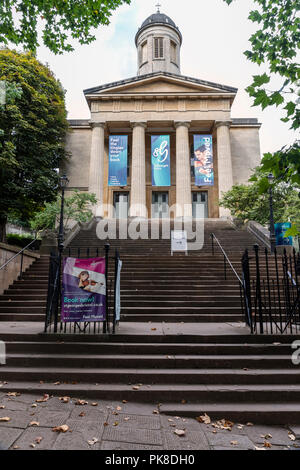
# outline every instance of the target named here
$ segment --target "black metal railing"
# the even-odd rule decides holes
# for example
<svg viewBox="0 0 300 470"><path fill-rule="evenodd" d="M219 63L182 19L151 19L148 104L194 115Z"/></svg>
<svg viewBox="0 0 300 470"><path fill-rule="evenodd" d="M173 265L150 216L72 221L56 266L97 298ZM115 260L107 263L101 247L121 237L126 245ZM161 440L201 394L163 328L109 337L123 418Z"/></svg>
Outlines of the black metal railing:
<svg viewBox="0 0 300 470"><path fill-rule="evenodd" d="M16 254L13 256L5 263L0 267L0 272L3 268L4 269L14 260L18 257L20 256L20 269L18 278L19 280L22 279L23 273L24 256L24 252L30 248L33 244L37 242L37 239L36 239L31 242L25 247Z"/></svg>
<svg viewBox="0 0 300 470"><path fill-rule="evenodd" d="M242 279L237 272L220 242L214 233L211 233L211 240L212 254L215 255L215 243L217 244L217 248L221 251L223 259L224 267L224 280L226 281L228 277L227 271L228 271L227 265L231 270L235 277L239 287L241 303L241 307L242 313L245 318L246 324L251 327L251 306L248 302L247 287L247 283L244 278Z"/></svg>
<svg viewBox="0 0 300 470"><path fill-rule="evenodd" d="M258 245L254 245L253 256L249 255L249 251L246 250L242 259L242 269L245 288L242 292L242 303L248 311L249 325L253 334L298 334L300 330L300 256L294 249L291 255L285 249L282 256L279 256L276 249L273 255L270 255L267 249L261 251Z"/></svg>
<svg viewBox="0 0 300 470"><path fill-rule="evenodd" d="M106 310L105 321L100 322L63 322L61 316L62 275L62 270L60 264L60 258L58 254L52 253L50 257L50 261L48 283L48 289L45 324L45 333L74 334L98 334L115 333L117 322L117 304L116 287L118 276L120 276L119 267L120 256L117 249L114 256L109 256L110 250L110 246L107 242L103 248L97 248L93 249L89 248L80 248L72 249L70 248L66 250L66 256L70 257L75 256L79 259L82 258L100 257L104 255L106 263L105 273L106 285Z"/></svg>

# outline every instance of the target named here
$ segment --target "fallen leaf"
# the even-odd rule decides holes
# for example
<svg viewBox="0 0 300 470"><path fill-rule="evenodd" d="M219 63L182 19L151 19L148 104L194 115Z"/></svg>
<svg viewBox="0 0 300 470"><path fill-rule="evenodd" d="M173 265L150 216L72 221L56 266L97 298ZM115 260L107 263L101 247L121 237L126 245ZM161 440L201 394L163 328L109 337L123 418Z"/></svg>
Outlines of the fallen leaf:
<svg viewBox="0 0 300 470"><path fill-rule="evenodd" d="M119 425L119 421L118 423L117 421L113 423L113 426L118 426Z"/></svg>
<svg viewBox="0 0 300 470"><path fill-rule="evenodd" d="M21 393L17 392L8 392L6 395L6 396L11 397L16 397L21 395Z"/></svg>
<svg viewBox="0 0 300 470"><path fill-rule="evenodd" d="M31 448L35 448L37 446L33 443L31 443L30 446Z"/></svg>
<svg viewBox="0 0 300 470"><path fill-rule="evenodd" d="M123 400L122 403L124 404L128 403L127 400Z"/></svg>
<svg viewBox="0 0 300 470"><path fill-rule="evenodd" d="M19 446L15 445L14 444L13 449L19 449Z"/></svg>
<svg viewBox="0 0 300 470"><path fill-rule="evenodd" d="M5 405L0 405L0 409L5 409Z"/></svg>
<svg viewBox="0 0 300 470"><path fill-rule="evenodd" d="M50 398L49 394L44 394L43 398L39 399L36 400L37 403L47 402L49 399Z"/></svg>
<svg viewBox="0 0 300 470"><path fill-rule="evenodd" d="M154 409L153 412L153 414L159 415L160 414L159 411L160 410Z"/></svg>
<svg viewBox="0 0 300 470"><path fill-rule="evenodd" d="M40 424L40 423L36 421L33 421L29 423L29 426L37 426L37 428Z"/></svg>
<svg viewBox="0 0 300 470"><path fill-rule="evenodd" d="M238 441L231 441L231 445L235 446L238 445Z"/></svg>
<svg viewBox="0 0 300 470"><path fill-rule="evenodd" d="M80 400L80 399L76 401L75 404L75 405L79 406L83 406L88 404L88 402L84 400Z"/></svg>
<svg viewBox="0 0 300 470"><path fill-rule="evenodd" d="M117 406L116 410L119 411L123 410L122 409L122 407L118 406Z"/></svg>
<svg viewBox="0 0 300 470"><path fill-rule="evenodd" d="M265 435L261 435L262 438L266 440L272 439L272 435L271 434L267 434Z"/></svg>
<svg viewBox="0 0 300 470"><path fill-rule="evenodd" d="M157 328L152 328L151 331L157 331Z"/></svg>
<svg viewBox="0 0 300 470"><path fill-rule="evenodd" d="M138 386L133 386L132 389L136 391L137 391L141 388Z"/></svg>
<svg viewBox="0 0 300 470"><path fill-rule="evenodd" d="M264 442L264 447L267 448L271 448L272 446L272 444L267 441Z"/></svg>
<svg viewBox="0 0 300 470"><path fill-rule="evenodd" d="M58 381L53 384L56 385L56 386L61 384L62 383Z"/></svg>
<svg viewBox="0 0 300 470"><path fill-rule="evenodd" d="M64 403L69 403L70 401L70 397L64 396L66 397L61 397L58 399Z"/></svg>
<svg viewBox="0 0 300 470"><path fill-rule="evenodd" d="M211 419L205 412L205 414L196 418L197 421L201 423L207 424L211 424Z"/></svg>
<svg viewBox="0 0 300 470"><path fill-rule="evenodd" d="M62 426L55 427L51 430L54 432L60 432L65 433L69 430L69 426L65 425L60 425Z"/></svg>
<svg viewBox="0 0 300 470"><path fill-rule="evenodd" d="M88 441L88 444L91 446L95 445L98 441L99 442L100 441L96 438L92 438L94 439Z"/></svg>
<svg viewBox="0 0 300 470"><path fill-rule="evenodd" d="M125 417L124 420L125 422L126 420L126 422L130 420L130 418L129 417Z"/></svg>
<svg viewBox="0 0 300 470"><path fill-rule="evenodd" d="M104 424L102 424L106 427L110 425L109 424L108 422L104 422Z"/></svg>
<svg viewBox="0 0 300 470"><path fill-rule="evenodd" d="M177 429L174 431L174 435L175 434L180 437L186 436L184 435L186 434L185 430L181 430Z"/></svg>
<svg viewBox="0 0 300 470"><path fill-rule="evenodd" d="M31 406L32 408L36 408L37 406L37 404L32 404Z"/></svg>
<svg viewBox="0 0 300 470"><path fill-rule="evenodd" d="M9 417L1 417L0 420L0 422L8 422L12 419Z"/></svg>
<svg viewBox="0 0 300 470"><path fill-rule="evenodd" d="M37 437L35 440L36 443L39 444L40 444L43 439L43 437Z"/></svg>
<svg viewBox="0 0 300 470"><path fill-rule="evenodd" d="M296 439L295 435L291 432L288 433L290 440L295 441Z"/></svg>
<svg viewBox="0 0 300 470"><path fill-rule="evenodd" d="M251 427L249 426L254 426L254 424L250 422L249 422L245 425L247 426Z"/></svg>
<svg viewBox="0 0 300 470"><path fill-rule="evenodd" d="M84 417L85 415L84 411L83 413L82 411L79 415L79 417Z"/></svg>
<svg viewBox="0 0 300 470"><path fill-rule="evenodd" d="M186 404L188 402L186 400L182 400L181 403L182 404Z"/></svg>
<svg viewBox="0 0 300 470"><path fill-rule="evenodd" d="M96 407L98 406L98 403L94 402L96 403L91 403L91 406Z"/></svg>

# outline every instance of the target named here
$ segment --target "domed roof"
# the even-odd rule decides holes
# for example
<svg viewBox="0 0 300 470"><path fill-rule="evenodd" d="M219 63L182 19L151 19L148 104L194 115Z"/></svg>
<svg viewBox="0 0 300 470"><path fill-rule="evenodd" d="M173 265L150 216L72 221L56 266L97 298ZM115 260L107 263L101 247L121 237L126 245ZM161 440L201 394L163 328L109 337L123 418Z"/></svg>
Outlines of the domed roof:
<svg viewBox="0 0 300 470"><path fill-rule="evenodd" d="M172 19L163 13L158 12L149 16L143 23L141 27L142 28L149 25L165 23L172 26L176 28L176 25Z"/></svg>
<svg viewBox="0 0 300 470"><path fill-rule="evenodd" d="M180 37L181 43L182 41L182 36L180 31L178 27L172 19L168 16L164 14L159 11L157 11L157 12L149 16L143 23L141 27L138 31L135 39L137 44L137 41L139 34L147 28L152 26L155 25L164 25L176 30L176 31Z"/></svg>

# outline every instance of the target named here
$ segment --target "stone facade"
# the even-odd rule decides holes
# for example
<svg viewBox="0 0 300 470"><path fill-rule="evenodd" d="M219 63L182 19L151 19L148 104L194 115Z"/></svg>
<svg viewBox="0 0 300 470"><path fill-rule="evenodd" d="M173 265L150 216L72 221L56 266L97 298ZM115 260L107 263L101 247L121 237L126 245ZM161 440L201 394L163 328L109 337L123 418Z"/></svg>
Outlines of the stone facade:
<svg viewBox="0 0 300 470"><path fill-rule="evenodd" d="M164 15L157 13L145 21L136 36L136 42L138 54L138 75L133 78L96 87L84 91L91 113L91 120L70 121L71 131L67 144L70 156L65 169L70 180L69 190L89 191L96 194L99 205L95 209L95 216L109 218L114 216L114 193L129 195L129 216L151 217L153 194L157 192L167 194L169 206L177 205L176 211L169 216L192 215L192 198L194 192L206 193L208 218L216 218L230 215L226 210L219 208L218 201L222 194L230 189L233 184L247 182L252 169L260 163L259 124L256 119L234 119L231 115L231 108L238 89L180 75L180 48L182 40L181 33L172 20ZM215 181L213 186L196 186L191 170L191 158L193 154L193 136L196 134L212 135L213 143ZM170 135L171 151L171 187L152 187L151 168L151 135ZM109 143L109 135L128 135L128 179L126 187L108 187ZM156 38L162 38L160 54L164 57L158 60L155 56ZM146 47L147 51L142 52L141 47ZM170 50L176 46L176 53Z"/></svg>

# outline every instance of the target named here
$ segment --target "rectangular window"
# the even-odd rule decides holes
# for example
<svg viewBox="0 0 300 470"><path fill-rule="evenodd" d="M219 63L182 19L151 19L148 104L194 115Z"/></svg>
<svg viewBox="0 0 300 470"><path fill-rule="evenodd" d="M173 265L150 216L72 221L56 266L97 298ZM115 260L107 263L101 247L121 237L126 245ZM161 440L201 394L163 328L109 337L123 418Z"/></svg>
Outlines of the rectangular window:
<svg viewBox="0 0 300 470"><path fill-rule="evenodd" d="M148 58L147 51L147 42L145 42L142 46L141 55L142 63L143 63L147 62Z"/></svg>
<svg viewBox="0 0 300 470"><path fill-rule="evenodd" d="M177 63L177 46L175 42L171 41L171 62Z"/></svg>
<svg viewBox="0 0 300 470"><path fill-rule="evenodd" d="M164 45L163 43L164 39L162 38L155 38L154 41L154 58L156 59L160 59L164 57Z"/></svg>

